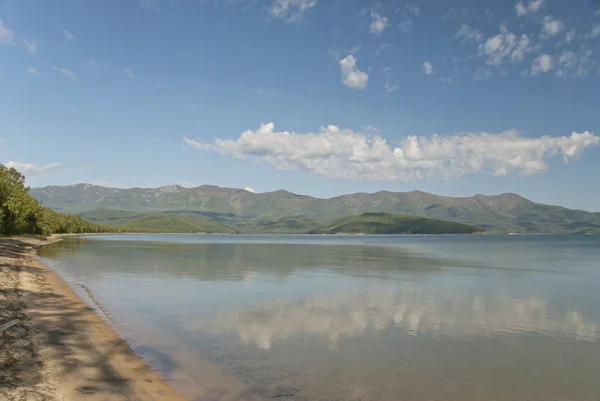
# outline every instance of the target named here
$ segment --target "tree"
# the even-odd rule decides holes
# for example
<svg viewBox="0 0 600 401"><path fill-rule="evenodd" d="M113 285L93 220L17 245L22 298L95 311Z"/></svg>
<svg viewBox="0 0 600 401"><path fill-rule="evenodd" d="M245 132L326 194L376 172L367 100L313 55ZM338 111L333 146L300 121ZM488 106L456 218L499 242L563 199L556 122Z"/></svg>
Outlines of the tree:
<svg viewBox="0 0 600 401"><path fill-rule="evenodd" d="M29 188L25 186L25 177L15 169L0 164L0 234L11 235L29 234L48 235L55 233L72 233L103 232L116 231L105 227L85 221L77 216L57 213L43 206L29 194Z"/></svg>

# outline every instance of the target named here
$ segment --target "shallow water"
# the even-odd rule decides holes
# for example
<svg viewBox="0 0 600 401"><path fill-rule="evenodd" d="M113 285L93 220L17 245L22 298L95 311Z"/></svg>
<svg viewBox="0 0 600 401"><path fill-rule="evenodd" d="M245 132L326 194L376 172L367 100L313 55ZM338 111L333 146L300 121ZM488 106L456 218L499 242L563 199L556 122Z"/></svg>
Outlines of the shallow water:
<svg viewBox="0 0 600 401"><path fill-rule="evenodd" d="M153 368L161 371L177 387L192 396L207 375L207 365L267 397L284 396L297 400L598 400L600 388L600 236L237 236L227 235L125 235L65 239L40 250L39 256L74 286L85 285L116 327Z"/></svg>

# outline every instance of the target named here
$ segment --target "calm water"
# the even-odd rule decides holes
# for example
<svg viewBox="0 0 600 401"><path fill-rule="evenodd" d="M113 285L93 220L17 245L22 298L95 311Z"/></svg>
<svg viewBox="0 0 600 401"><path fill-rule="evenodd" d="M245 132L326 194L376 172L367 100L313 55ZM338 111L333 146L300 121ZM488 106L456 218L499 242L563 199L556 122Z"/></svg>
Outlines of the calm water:
<svg viewBox="0 0 600 401"><path fill-rule="evenodd" d="M191 395L208 380L233 390L247 388L268 398L303 400L600 400L600 236L273 236L129 235L68 239L40 250L40 256L81 292L80 283L87 287L109 319L151 366L164 374L179 389Z"/></svg>

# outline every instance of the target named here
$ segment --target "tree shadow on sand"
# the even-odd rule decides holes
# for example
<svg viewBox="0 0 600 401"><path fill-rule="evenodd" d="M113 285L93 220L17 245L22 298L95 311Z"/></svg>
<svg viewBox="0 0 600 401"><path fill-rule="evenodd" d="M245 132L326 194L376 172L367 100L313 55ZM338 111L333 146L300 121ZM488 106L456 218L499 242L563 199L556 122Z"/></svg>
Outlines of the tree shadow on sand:
<svg viewBox="0 0 600 401"><path fill-rule="evenodd" d="M43 361L49 358L53 361L51 368L58 372L57 377L78 378L72 382L73 394L84 395L91 400L109 399L114 400L146 400L161 399L165 386L147 387L126 379L116 370L114 363L131 364L131 368L142 374L141 380L151 383L154 376L149 367L141 363L125 340L109 337L94 341L88 336L98 322L89 317L96 312L83 301L55 293L46 279L47 270L31 266L30 245L21 240L0 238L0 324L13 319L18 319L19 323L0 335L0 394L9 399L52 400L52 388L43 389L47 383L43 374ZM262 394L257 388L252 388L235 395L225 389L209 389L202 396L192 398L196 401L256 401L275 397ZM167 355L160 353L161 371L167 376L181 367ZM22 287L20 281L24 272L30 274L37 288L34 292Z"/></svg>

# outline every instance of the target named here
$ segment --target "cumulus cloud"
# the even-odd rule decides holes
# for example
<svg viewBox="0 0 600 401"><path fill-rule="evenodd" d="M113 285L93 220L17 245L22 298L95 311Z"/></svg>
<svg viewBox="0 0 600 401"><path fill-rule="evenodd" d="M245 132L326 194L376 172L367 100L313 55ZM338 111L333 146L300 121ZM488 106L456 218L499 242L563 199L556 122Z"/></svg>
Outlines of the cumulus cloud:
<svg viewBox="0 0 600 401"><path fill-rule="evenodd" d="M137 76L132 72L133 71L129 69L125 69L124 72L124 73L128 78L133 79Z"/></svg>
<svg viewBox="0 0 600 401"><path fill-rule="evenodd" d="M550 16L545 16L542 22L542 34L545 36L553 36L557 34L563 30L564 26L562 22Z"/></svg>
<svg viewBox="0 0 600 401"><path fill-rule="evenodd" d="M32 54L36 54L37 52L37 48L39 44L40 43L34 40L30 41L29 41L25 39L22 39L23 44L25 48L28 52Z"/></svg>
<svg viewBox="0 0 600 401"><path fill-rule="evenodd" d="M554 137L522 138L516 130L499 133L463 133L450 136L435 135L430 137L409 136L404 138L398 147L393 147L381 135L370 135L334 126L323 127L317 132L304 134L284 131L276 132L273 123L263 124L255 131L249 130L244 132L235 140L216 139L209 144L186 138L182 139L188 146L200 150L211 150L238 159L247 159L271 166L278 170L303 170L336 179L380 181L385 180L416 181L431 178L451 179L477 172L505 175L516 172L527 175L543 172L548 168L547 162L551 157L562 156L566 161L577 157L588 147L600 145L600 138L589 132L573 133L569 136Z"/></svg>
<svg viewBox="0 0 600 401"><path fill-rule="evenodd" d="M535 76L536 75L549 72L553 67L553 57L547 54L544 54L537 57L533 62L531 69L531 74Z"/></svg>
<svg viewBox="0 0 600 401"><path fill-rule="evenodd" d="M341 80L343 84L349 87L354 89L361 90L366 88L368 84L368 74L364 72L359 70L357 66L356 67L357 59L351 54L346 57L338 61L341 68Z"/></svg>
<svg viewBox="0 0 600 401"><path fill-rule="evenodd" d="M369 31L374 34L380 34L389 26L389 22L387 17L381 15L374 10L373 11L372 9L371 14L372 21L369 27Z"/></svg>
<svg viewBox="0 0 600 401"><path fill-rule="evenodd" d="M14 45L14 35L12 31L5 26L1 18L0 21L0 44L5 45Z"/></svg>
<svg viewBox="0 0 600 401"><path fill-rule="evenodd" d="M426 75L431 75L433 72L433 66L431 62L427 61L426 60L423 64L423 70Z"/></svg>
<svg viewBox="0 0 600 401"><path fill-rule="evenodd" d="M57 71L74 81L78 80L77 79L77 76L71 71L65 68L61 68L56 66L53 66L52 68Z"/></svg>
<svg viewBox="0 0 600 401"><path fill-rule="evenodd" d="M501 25L499 34L489 38L484 42L479 45L479 52L481 56L486 58L486 64L492 66L498 67L508 61L515 63L522 61L527 53L534 51L535 47L526 33L519 36L509 31L505 25Z"/></svg>
<svg viewBox="0 0 600 401"><path fill-rule="evenodd" d="M539 10L542 6L544 2L544 0L534 0L525 5L523 2L518 2L515 6L515 10L517 14L518 17L521 17L531 13L534 13Z"/></svg>
<svg viewBox="0 0 600 401"><path fill-rule="evenodd" d="M36 179L41 177L47 172L62 168L60 163L51 163L43 166L30 163L26 163L15 161L8 161L10 162L4 163L6 167L10 168L14 168L20 172L28 179Z"/></svg>
<svg viewBox="0 0 600 401"><path fill-rule="evenodd" d="M75 40L76 38L71 32L61 26L58 26L57 28L64 36L67 40Z"/></svg>
<svg viewBox="0 0 600 401"><path fill-rule="evenodd" d="M274 0L269 8L269 13L272 17L283 19L290 23L300 22L306 12L317 5L317 0Z"/></svg>

